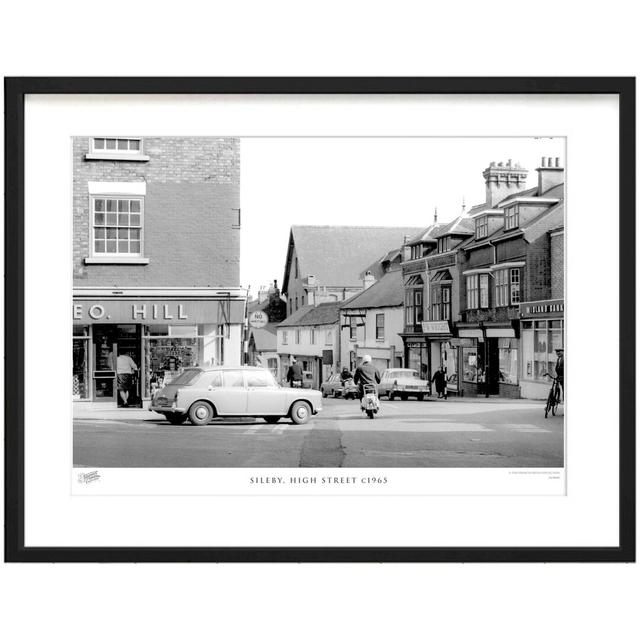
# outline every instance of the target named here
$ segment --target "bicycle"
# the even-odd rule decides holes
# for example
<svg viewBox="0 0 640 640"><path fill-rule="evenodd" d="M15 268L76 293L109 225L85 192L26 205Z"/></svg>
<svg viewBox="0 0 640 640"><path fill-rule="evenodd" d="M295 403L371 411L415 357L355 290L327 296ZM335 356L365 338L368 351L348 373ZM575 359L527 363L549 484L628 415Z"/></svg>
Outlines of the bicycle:
<svg viewBox="0 0 640 640"><path fill-rule="evenodd" d="M552 378L553 382L548 396L545 408L545 420L547 417L550 410L553 416L557 415L556 414L557 408L560 402L560 386L558 382L558 378L553 376L548 373L542 375Z"/></svg>

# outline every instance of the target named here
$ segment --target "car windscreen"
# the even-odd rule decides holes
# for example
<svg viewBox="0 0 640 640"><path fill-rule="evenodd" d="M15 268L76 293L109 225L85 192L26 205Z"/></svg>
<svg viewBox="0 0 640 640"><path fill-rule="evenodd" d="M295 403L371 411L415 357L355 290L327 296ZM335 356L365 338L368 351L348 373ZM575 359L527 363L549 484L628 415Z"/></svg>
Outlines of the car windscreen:
<svg viewBox="0 0 640 640"><path fill-rule="evenodd" d="M170 384L175 385L180 385L187 386L195 383L197 379L204 370L197 368L192 369L188 369L172 380Z"/></svg>

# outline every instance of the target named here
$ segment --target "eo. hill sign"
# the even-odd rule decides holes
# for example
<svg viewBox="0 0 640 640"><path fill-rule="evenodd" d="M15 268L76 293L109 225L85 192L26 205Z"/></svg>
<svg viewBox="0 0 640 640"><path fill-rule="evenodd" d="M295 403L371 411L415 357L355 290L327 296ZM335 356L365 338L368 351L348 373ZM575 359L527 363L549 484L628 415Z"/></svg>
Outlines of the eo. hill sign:
<svg viewBox="0 0 640 640"><path fill-rule="evenodd" d="M159 301L155 300L86 300L73 302L72 315L75 324L88 323L143 323L197 324L242 323L244 314L244 304L240 301L225 302L206 300Z"/></svg>

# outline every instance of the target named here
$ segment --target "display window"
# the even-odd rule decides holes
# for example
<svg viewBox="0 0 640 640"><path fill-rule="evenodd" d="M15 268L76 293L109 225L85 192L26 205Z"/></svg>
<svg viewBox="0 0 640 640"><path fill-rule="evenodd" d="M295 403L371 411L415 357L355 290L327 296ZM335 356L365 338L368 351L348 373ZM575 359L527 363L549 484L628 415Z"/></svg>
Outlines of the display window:
<svg viewBox="0 0 640 640"><path fill-rule="evenodd" d="M455 390L458 388L458 349L451 347L449 342L443 342L441 345L441 365L446 374L448 388Z"/></svg>
<svg viewBox="0 0 640 640"><path fill-rule="evenodd" d="M522 344L522 379L538 381L547 381L545 374L555 375L555 365L557 360L555 349L564 347L564 335L563 330L564 322L561 318L554 320L541 320L523 321L521 334Z"/></svg>
<svg viewBox="0 0 640 640"><path fill-rule="evenodd" d="M74 400L85 400L90 398L90 349L89 326L74 325L73 330L72 369L72 394Z"/></svg>
<svg viewBox="0 0 640 640"><path fill-rule="evenodd" d="M498 342L499 364L499 379L500 383L511 384L518 384L518 340L509 338L500 338Z"/></svg>
<svg viewBox="0 0 640 640"><path fill-rule="evenodd" d="M484 382L484 370L482 350L475 347L470 348L462 348L462 374L464 382L479 383Z"/></svg>

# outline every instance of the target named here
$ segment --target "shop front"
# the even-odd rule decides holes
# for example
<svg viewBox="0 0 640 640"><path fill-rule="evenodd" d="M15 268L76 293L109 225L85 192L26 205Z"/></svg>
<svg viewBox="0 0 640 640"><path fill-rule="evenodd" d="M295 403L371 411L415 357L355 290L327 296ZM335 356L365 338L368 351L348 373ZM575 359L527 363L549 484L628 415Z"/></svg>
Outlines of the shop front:
<svg viewBox="0 0 640 640"><path fill-rule="evenodd" d="M421 333L405 333L400 335L404 342L406 367L418 371L421 378L429 381L437 369L442 366L451 382L449 388L453 391L457 391L457 378L454 374L457 368L457 355L455 348L451 347L452 332L450 322L442 319L442 321L424 321L420 322Z"/></svg>
<svg viewBox="0 0 640 640"><path fill-rule="evenodd" d="M551 381L547 374L555 376L555 366L557 359L556 349L564 347L564 300L560 299L522 303L520 307L521 321L521 335L522 363L520 385L522 398L545 400L548 394Z"/></svg>
<svg viewBox="0 0 640 640"><path fill-rule="evenodd" d="M508 398L520 398L518 370L519 341L514 321L507 325L482 323L477 327L458 327L460 362L459 370L461 391L463 395L495 395Z"/></svg>
<svg viewBox="0 0 640 640"><path fill-rule="evenodd" d="M141 407L144 399L149 399L155 390L167 384L186 367L226 364L240 364L242 328L245 310L245 299L242 290L212 290L207 288L194 290L117 290L75 289L73 304L73 399ZM121 393L126 386L127 394Z"/></svg>

